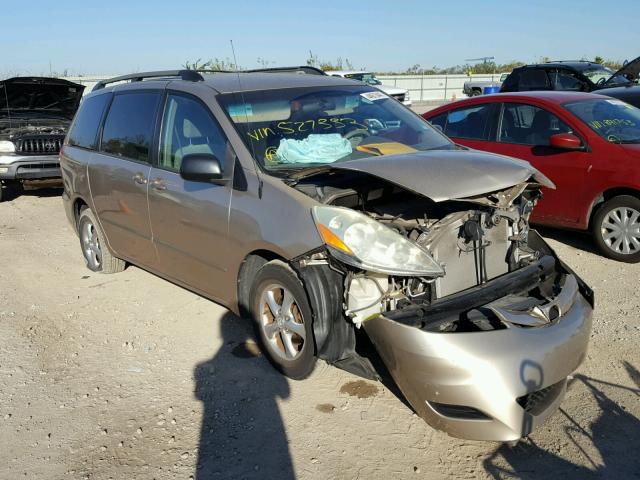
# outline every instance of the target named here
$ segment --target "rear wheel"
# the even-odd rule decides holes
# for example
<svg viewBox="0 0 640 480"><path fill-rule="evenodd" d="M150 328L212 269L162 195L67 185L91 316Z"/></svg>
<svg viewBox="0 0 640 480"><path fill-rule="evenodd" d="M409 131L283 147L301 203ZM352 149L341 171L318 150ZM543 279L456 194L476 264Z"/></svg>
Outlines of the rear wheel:
<svg viewBox="0 0 640 480"><path fill-rule="evenodd" d="M125 262L111 254L104 240L104 236L91 210L85 208L80 214L78 222L78 230L82 252L87 266L92 271L104 273L116 273L125 270Z"/></svg>
<svg viewBox="0 0 640 480"><path fill-rule="evenodd" d="M279 261L272 261L264 265L256 274L250 296L251 311L257 336L266 355L275 368L285 375L293 379L302 379L310 375L316 365L315 346L312 328L312 316L305 288L295 273L286 263Z"/></svg>
<svg viewBox="0 0 640 480"><path fill-rule="evenodd" d="M593 218L592 231L595 242L602 253L609 258L629 263L635 263L640 262L640 199L627 195L621 195L613 198L602 205L597 211Z"/></svg>

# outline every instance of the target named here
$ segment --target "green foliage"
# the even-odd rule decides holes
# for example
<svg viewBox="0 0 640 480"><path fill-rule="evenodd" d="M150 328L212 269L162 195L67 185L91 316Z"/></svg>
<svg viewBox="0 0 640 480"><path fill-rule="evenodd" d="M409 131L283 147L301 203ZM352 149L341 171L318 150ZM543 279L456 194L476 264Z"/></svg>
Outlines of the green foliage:
<svg viewBox="0 0 640 480"><path fill-rule="evenodd" d="M306 61L306 65L315 67L320 69L324 71L337 70L355 70L353 65L348 58L343 59L342 57L338 57L335 63L333 63L330 61L320 60L318 56L309 51L309 56Z"/></svg>
<svg viewBox="0 0 640 480"><path fill-rule="evenodd" d="M229 58L224 59L220 59L216 57L204 62L200 58L192 62L187 61L183 64L183 68L193 70L210 70L229 71L233 71L240 68Z"/></svg>

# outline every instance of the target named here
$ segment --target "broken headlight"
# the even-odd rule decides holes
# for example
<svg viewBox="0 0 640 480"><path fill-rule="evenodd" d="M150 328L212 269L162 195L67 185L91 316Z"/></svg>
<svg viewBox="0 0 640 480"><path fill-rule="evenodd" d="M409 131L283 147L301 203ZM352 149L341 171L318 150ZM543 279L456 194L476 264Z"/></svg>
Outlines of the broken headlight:
<svg viewBox="0 0 640 480"><path fill-rule="evenodd" d="M445 275L443 268L432 258L430 254L395 231L361 213L345 208L326 206L316 206L312 210L314 220L321 236L333 256L346 263L364 270L400 276L422 276L433 277Z"/></svg>

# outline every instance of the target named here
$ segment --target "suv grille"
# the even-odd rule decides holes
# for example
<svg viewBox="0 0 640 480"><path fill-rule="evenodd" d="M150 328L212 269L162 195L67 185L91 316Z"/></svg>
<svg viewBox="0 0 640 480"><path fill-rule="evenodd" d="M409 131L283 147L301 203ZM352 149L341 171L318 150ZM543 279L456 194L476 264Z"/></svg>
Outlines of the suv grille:
<svg viewBox="0 0 640 480"><path fill-rule="evenodd" d="M64 140L64 136L60 135L55 136L48 136L26 137L21 138L17 143L17 152L27 155L36 155L40 154L51 155L57 155L59 152Z"/></svg>
<svg viewBox="0 0 640 480"><path fill-rule="evenodd" d="M558 396L562 391L565 384L565 380L562 381L537 391L527 394L516 399L518 403L525 411L533 415L538 415L545 411L548 407Z"/></svg>

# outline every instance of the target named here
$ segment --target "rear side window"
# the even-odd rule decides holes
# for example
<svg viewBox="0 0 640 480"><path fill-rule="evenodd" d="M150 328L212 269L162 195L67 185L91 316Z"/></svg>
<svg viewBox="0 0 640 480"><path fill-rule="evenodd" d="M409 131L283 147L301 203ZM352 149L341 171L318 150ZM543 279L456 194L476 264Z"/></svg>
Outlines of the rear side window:
<svg viewBox="0 0 640 480"><path fill-rule="evenodd" d="M69 135L68 144L74 146L89 149L95 149L97 145L97 136L98 130L106 104L111 96L107 94L103 94L88 98L82 102L73 122Z"/></svg>
<svg viewBox="0 0 640 480"><path fill-rule="evenodd" d="M102 137L101 150L107 153L139 161L150 162L150 151L152 140L155 120L160 94L153 92L137 92L117 95L114 98L106 118Z"/></svg>
<svg viewBox="0 0 640 480"><path fill-rule="evenodd" d="M489 122L492 110L493 104L490 103L451 111L448 115L444 131L447 136L460 138L482 140L487 140L489 135Z"/></svg>
<svg viewBox="0 0 640 480"><path fill-rule="evenodd" d="M519 81L519 86L518 90L523 91L542 90L546 90L550 89L550 83L546 71L542 69L528 69L520 72Z"/></svg>

